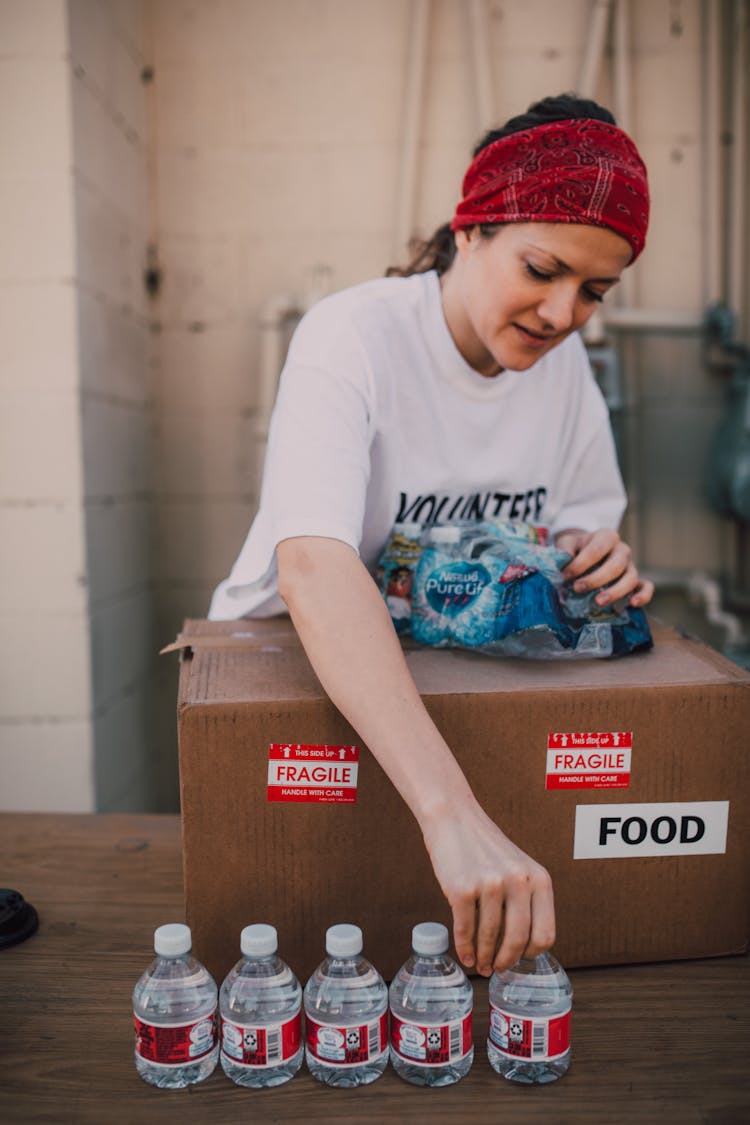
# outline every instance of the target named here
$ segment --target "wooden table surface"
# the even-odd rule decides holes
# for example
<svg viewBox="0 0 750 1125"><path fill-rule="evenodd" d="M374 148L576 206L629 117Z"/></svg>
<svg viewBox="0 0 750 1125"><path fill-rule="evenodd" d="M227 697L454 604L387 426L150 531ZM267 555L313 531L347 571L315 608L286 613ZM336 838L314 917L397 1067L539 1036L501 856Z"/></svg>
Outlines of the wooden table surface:
<svg viewBox="0 0 750 1125"><path fill-rule="evenodd" d="M410 1087L389 1070L369 1088L334 1091L314 1081L304 1068L288 1085L264 1092L236 1088L218 1068L207 1081L187 1091L160 1091L143 1084L134 1071L130 995L135 981L151 959L152 930L159 924L183 918L179 819L165 816L0 814L0 883L20 891L39 910L40 931L23 944L0 951L0 1120L8 1125L44 1123L86 1125L259 1122L453 1122L567 1125L633 1125L744 1125L750 1121L750 965L747 957L573 971L573 1065L565 1079L544 1088L517 1087L496 1076L485 1055L486 982L475 980L475 1062L469 1075L454 1087L431 1090Z"/></svg>

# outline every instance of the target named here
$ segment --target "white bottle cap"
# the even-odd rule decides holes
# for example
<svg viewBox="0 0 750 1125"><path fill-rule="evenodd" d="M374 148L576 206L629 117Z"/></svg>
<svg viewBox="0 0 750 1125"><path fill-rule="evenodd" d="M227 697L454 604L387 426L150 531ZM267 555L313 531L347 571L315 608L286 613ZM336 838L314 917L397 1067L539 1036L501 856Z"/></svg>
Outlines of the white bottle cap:
<svg viewBox="0 0 750 1125"><path fill-rule="evenodd" d="M179 923L161 925L154 932L154 949L157 955L164 956L177 956L190 952L192 944L191 931L187 925Z"/></svg>
<svg viewBox="0 0 750 1125"><path fill-rule="evenodd" d="M242 928L240 939L240 946L243 956L262 957L275 953L278 947L278 937L276 927L266 924L255 924Z"/></svg>
<svg viewBox="0 0 750 1125"><path fill-rule="evenodd" d="M430 537L433 543L456 543L460 542L461 532L460 528L451 526L440 526L430 529Z"/></svg>
<svg viewBox="0 0 750 1125"><path fill-rule="evenodd" d="M356 956L363 950L363 936L359 926L347 924L339 924L326 929L326 951L330 956L344 958Z"/></svg>
<svg viewBox="0 0 750 1125"><path fill-rule="evenodd" d="M412 947L415 953L422 955L438 955L447 951L449 946L449 937L447 928L443 924L431 922L426 922L415 925L412 932Z"/></svg>

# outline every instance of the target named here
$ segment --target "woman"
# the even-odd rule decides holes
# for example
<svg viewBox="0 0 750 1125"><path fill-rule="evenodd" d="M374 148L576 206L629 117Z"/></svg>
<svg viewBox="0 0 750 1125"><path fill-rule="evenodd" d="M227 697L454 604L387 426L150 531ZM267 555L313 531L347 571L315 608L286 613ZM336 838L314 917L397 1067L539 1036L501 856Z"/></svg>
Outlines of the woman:
<svg viewBox="0 0 750 1125"><path fill-rule="evenodd" d="M267 616L288 610L322 686L380 763L418 821L437 878L453 912L455 950L465 966L487 975L551 947L555 936L553 893L549 873L516 846L484 812L415 689L386 605L371 575L394 521L497 516L543 523L573 559L564 573L577 590L602 588L596 599L602 606L626 596L634 607L646 605L654 590L640 576L616 530L626 505L605 407L594 381L578 331L643 247L649 210L646 171L634 145L597 104L566 96L542 101L483 140L464 179L463 194L450 227L441 228L412 269L335 294L316 305L302 321L291 344L272 423L259 512L232 573L213 595L211 617Z"/></svg>

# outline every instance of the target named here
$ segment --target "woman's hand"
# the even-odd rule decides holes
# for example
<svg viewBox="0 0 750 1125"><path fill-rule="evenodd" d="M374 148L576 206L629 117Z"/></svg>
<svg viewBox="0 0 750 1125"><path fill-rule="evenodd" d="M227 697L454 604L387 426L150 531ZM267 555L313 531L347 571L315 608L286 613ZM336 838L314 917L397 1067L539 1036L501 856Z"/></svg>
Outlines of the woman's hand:
<svg viewBox="0 0 750 1125"><path fill-rule="evenodd" d="M486 976L511 967L522 956L533 957L553 946L555 936L555 925L552 883L548 872L511 842L473 800L465 809L440 816L424 829L425 842L436 876L453 912L455 950L463 964Z"/></svg>
<svg viewBox="0 0 750 1125"><path fill-rule="evenodd" d="M650 580L641 578L633 561L630 548L614 529L602 529L592 532L574 529L561 532L555 537L555 545L573 556L572 560L562 571L563 577L570 582L576 592L583 593L603 587L595 598L596 605L605 606L627 596L631 607L641 607L647 605L653 597L654 585Z"/></svg>

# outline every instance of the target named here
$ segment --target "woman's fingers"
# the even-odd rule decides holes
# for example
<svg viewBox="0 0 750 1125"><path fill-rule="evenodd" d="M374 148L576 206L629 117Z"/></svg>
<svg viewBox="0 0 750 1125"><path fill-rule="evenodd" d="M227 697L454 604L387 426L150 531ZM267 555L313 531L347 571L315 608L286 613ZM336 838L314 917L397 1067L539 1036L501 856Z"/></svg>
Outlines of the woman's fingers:
<svg viewBox="0 0 750 1125"><path fill-rule="evenodd" d="M629 567L633 566L630 548L616 537L616 541L611 540L614 532L605 536L597 534L579 553L563 572L564 576L570 581L577 592L591 590L619 579Z"/></svg>
<svg viewBox="0 0 750 1125"><path fill-rule="evenodd" d="M631 562L619 576L598 582L590 588L597 589L601 586L594 599L597 605L605 606L631 594L638 585L639 581L638 573L635 567Z"/></svg>
<svg viewBox="0 0 750 1125"><path fill-rule="evenodd" d="M464 966L472 969L476 963L476 903L473 895L464 894L450 903L453 915L453 927L454 945L457 955Z"/></svg>
<svg viewBox="0 0 750 1125"><path fill-rule="evenodd" d="M486 888L479 903L477 935L477 969L480 974L487 976L491 975L503 919L504 897L503 885L499 882L491 888Z"/></svg>
<svg viewBox="0 0 750 1125"><path fill-rule="evenodd" d="M629 596L629 603L635 607L647 605L652 599L654 591L654 584L649 580L641 579L635 566L631 565L618 581L612 583L596 595L595 600L598 605L606 605Z"/></svg>
<svg viewBox="0 0 750 1125"><path fill-rule="evenodd" d="M506 968L517 961L528 948L538 949L549 948L554 938L554 908L550 875L546 870L509 840L477 803L458 812L436 816L425 828L425 841L435 873L453 913L453 933L456 952L463 965L489 975L493 969Z"/></svg>
<svg viewBox="0 0 750 1125"><path fill-rule="evenodd" d="M650 580L640 578L629 600L630 604L635 607L641 607L647 605L652 600L655 590L654 583Z"/></svg>
<svg viewBox="0 0 750 1125"><path fill-rule="evenodd" d="M531 860L533 865L528 881L523 887L519 884L509 886L505 902L504 918L500 944L495 955L493 965L494 970L500 972L516 963L522 956L533 957L551 948L555 939L554 899L551 878L546 870Z"/></svg>
<svg viewBox="0 0 750 1125"><path fill-rule="evenodd" d="M497 972L510 967L520 959L528 945L532 927L531 894L528 885L522 890L520 885L510 891L505 900L503 925L500 943L491 960L490 964Z"/></svg>
<svg viewBox="0 0 750 1125"><path fill-rule="evenodd" d="M526 957L534 957L550 949L554 944L556 937L556 931L553 884L549 873L544 869L540 867L537 884L532 895L532 919L531 936L525 953Z"/></svg>
<svg viewBox="0 0 750 1125"><path fill-rule="evenodd" d="M614 529L601 529L594 532L578 532L564 533L557 538L556 543L562 549L574 556L562 571L564 577L570 581L584 578L587 572L609 557L613 551L617 549L621 542L619 535Z"/></svg>
<svg viewBox="0 0 750 1125"><path fill-rule="evenodd" d="M555 940L554 901L551 878L545 869L524 856L527 862L502 880L498 878L481 888L478 904L469 894L453 901L454 943L458 957L466 968L475 968L482 975L489 976L493 971L501 971L513 965L523 956L533 957L550 948Z"/></svg>
<svg viewBox="0 0 750 1125"><path fill-rule="evenodd" d="M601 606L609 605L621 598L628 597L632 606L644 606L650 602L654 592L654 585L650 580L642 579L633 561L630 547L620 539L619 534L611 528L589 533L579 532L562 534L558 540L558 545L574 554L573 560L562 570L564 578L570 582L577 594L597 590L596 603Z"/></svg>

